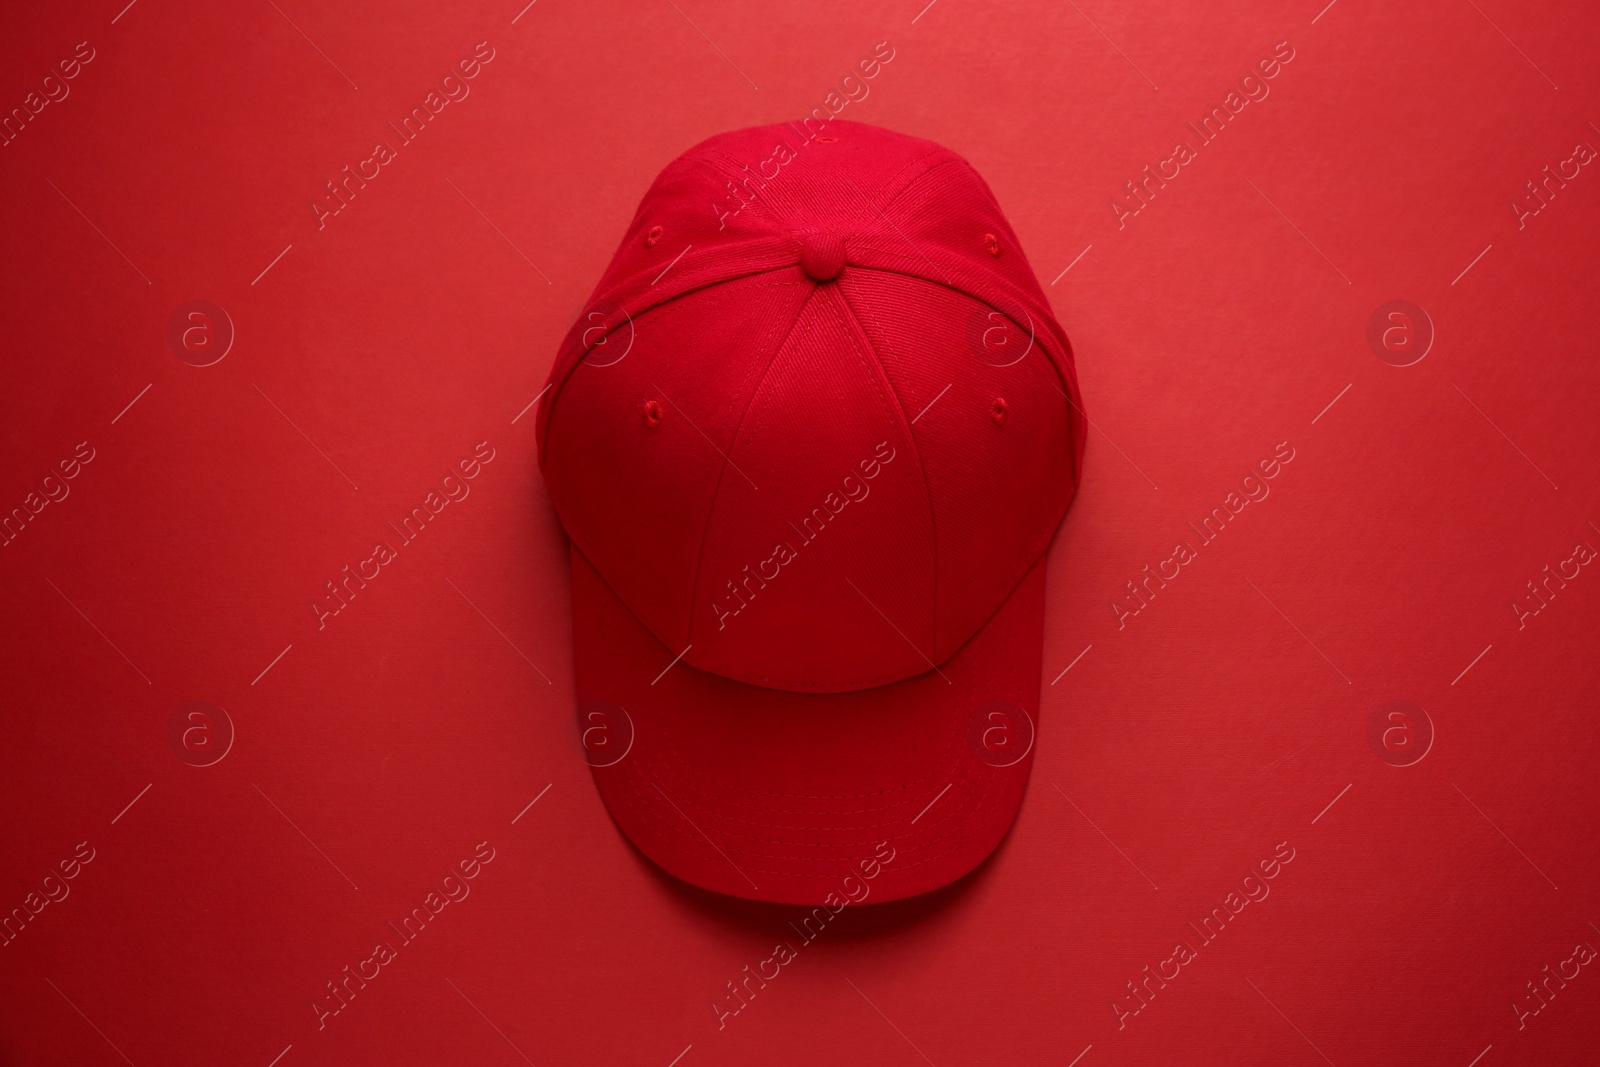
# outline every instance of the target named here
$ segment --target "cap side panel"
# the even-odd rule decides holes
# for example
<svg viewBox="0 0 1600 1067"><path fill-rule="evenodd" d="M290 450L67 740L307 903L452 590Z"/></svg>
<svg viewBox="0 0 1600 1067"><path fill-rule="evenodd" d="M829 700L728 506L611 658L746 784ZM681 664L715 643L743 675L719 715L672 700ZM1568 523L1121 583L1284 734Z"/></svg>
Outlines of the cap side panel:
<svg viewBox="0 0 1600 1067"><path fill-rule="evenodd" d="M1075 417L1056 386L1052 363L1024 329L984 303L941 285L899 275L857 270L841 282L840 293L858 308L898 306L900 315L860 317L883 372L905 409L919 412L912 427L941 541L936 580L939 659L952 655L991 615L1047 548L1074 493L1071 442Z"/></svg>
<svg viewBox="0 0 1600 1067"><path fill-rule="evenodd" d="M579 363L551 415L545 475L551 501L568 534L596 564L630 609L677 652L685 645L692 582L717 481L736 428L778 336L813 293L794 271L786 281L756 277L701 291L657 307L633 322L631 347L614 364ZM734 307L764 306L769 313L756 317L731 312Z"/></svg>

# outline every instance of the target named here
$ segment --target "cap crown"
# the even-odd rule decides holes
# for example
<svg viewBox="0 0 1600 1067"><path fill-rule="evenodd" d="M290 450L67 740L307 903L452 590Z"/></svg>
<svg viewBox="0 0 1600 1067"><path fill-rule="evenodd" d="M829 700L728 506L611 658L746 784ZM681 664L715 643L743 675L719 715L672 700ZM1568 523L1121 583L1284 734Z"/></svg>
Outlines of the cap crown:
<svg viewBox="0 0 1600 1067"><path fill-rule="evenodd" d="M932 143L853 122L741 130L709 139L670 164L652 185L603 280L561 348L540 413L541 462L554 505L575 545L670 653L703 670L757 685L806 692L838 692L886 684L935 669L978 631L1046 548L1077 486L1084 431L1070 349L992 193L966 160Z"/></svg>

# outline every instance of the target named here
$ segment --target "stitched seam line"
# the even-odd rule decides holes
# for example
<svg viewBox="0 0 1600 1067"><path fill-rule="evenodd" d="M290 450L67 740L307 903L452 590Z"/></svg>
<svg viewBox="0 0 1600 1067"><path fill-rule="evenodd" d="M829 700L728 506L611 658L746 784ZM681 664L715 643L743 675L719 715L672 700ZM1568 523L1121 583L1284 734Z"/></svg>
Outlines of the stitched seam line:
<svg viewBox="0 0 1600 1067"><path fill-rule="evenodd" d="M728 453L724 458L700 534L700 550L697 554L696 566L689 593L690 602L686 607L687 624L685 634L686 643L691 644L697 617L693 606L706 552L706 543L712 517L715 513L728 466L731 462L731 453L737 446L741 430L755 400L754 391L742 411L728 446ZM805 311L815 297L817 289L807 294L783 338L773 349L756 383L755 390L759 391L805 315ZM780 320L775 320L774 330Z"/></svg>
<svg viewBox="0 0 1600 1067"><path fill-rule="evenodd" d="M940 533L926 466L922 458L914 429L880 357L859 322L861 312L841 288L838 295L853 319L851 323L893 399L894 410L899 413L903 428L917 458L933 537L934 575L932 634L933 646L928 657L936 662L939 652L938 612L940 600ZM883 330L873 317L873 323Z"/></svg>

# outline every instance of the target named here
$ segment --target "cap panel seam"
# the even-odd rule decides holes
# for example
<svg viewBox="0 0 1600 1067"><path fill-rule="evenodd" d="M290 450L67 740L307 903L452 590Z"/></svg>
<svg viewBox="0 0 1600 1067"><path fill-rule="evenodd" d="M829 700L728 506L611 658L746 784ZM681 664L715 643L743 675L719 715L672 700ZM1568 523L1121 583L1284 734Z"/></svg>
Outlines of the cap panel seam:
<svg viewBox="0 0 1600 1067"><path fill-rule="evenodd" d="M1049 308L1040 306L1025 294L1003 293L998 295L1014 300L1026 310L1039 313L1038 325L1044 329L1031 331L1045 353L1057 378L1057 390L1072 410L1073 433L1068 436L1073 456L1072 481L1075 489L1080 482L1081 448L1077 439L1087 430L1078 420L1086 421L1081 404L1074 396L1078 391L1074 353L1070 341ZM898 270L884 265L851 263L855 269L910 279L945 289L999 311L1015 324L1015 317L984 293L975 292L950 282L933 279L913 270ZM881 249L868 250L910 261L911 257Z"/></svg>
<svg viewBox="0 0 1600 1067"><path fill-rule="evenodd" d="M901 169L883 183L879 190L880 194L889 196L880 206L867 197L869 205L880 215L884 213L909 189L913 187L925 175L947 164L961 161L960 157L944 146L933 145L930 149L908 161ZM906 177L908 173L929 160L941 156L946 157L925 167L919 172Z"/></svg>
<svg viewBox="0 0 1600 1067"><path fill-rule="evenodd" d="M771 373L773 367L804 319L807 310L818 294L814 288L802 302L781 341L774 347L758 378L753 372L748 373L739 386L742 394L751 380L755 379L754 388L749 392L725 454L701 529L695 569L689 591L689 602L685 607L686 615L685 642L692 645L697 615L693 607L699 592L699 581L703 568L711 521L716 512L721 491L731 459L731 454L738 446L741 433L761 386ZM776 318L767 336L777 330L782 320Z"/></svg>
<svg viewBox="0 0 1600 1067"><path fill-rule="evenodd" d="M630 303L626 304L616 298L616 294L630 291L648 272L642 272L613 285L604 296L597 290L584 305L584 310L592 309L597 303L606 303L621 311L630 319L638 319L703 290L768 274L780 274L794 267L793 258L786 256L766 266L759 266L723 277L717 277L685 286L677 291L667 290L656 300L639 300L648 293L648 288L632 293ZM546 451L550 430L549 422L556 403L572 377L595 346L582 344L581 339L588 329L577 334L578 342L573 341L579 322L575 320L561 341L547 378L547 387L554 385L540 407L540 421L536 428L539 468L543 471L547 458ZM608 334L627 320L620 320L606 329ZM631 301L639 301L640 307L631 306Z"/></svg>
<svg viewBox="0 0 1600 1067"><path fill-rule="evenodd" d="M909 177L900 188L896 189L880 210L885 213L903 197L925 179L937 171L949 166L966 166L972 173L977 173L966 160L948 149L940 149L946 157L926 167L918 173ZM1000 217L1004 220L1004 215L990 191L985 187ZM921 162L938 153L928 153L916 161Z"/></svg>
<svg viewBox="0 0 1600 1067"><path fill-rule="evenodd" d="M718 148L709 152L701 159L711 170L738 186L741 175L735 166L749 170L748 162L737 161ZM775 198L764 198L761 194L774 180L752 171L763 184L761 190L755 193L755 202L767 208L771 217L762 221L771 222L774 234L786 229L786 221L792 213L784 208Z"/></svg>
<svg viewBox="0 0 1600 1067"><path fill-rule="evenodd" d="M964 167L995 207L999 220L1006 228L1007 234L1020 250L1020 241L988 184L974 166L959 154L941 146L937 151L927 153L917 161L926 159L941 152L947 157L931 165L911 178L887 200L879 212L885 214L903 196L932 174L948 166ZM1021 302L1034 305L1034 309L1046 316L1060 334L1063 351L1060 359L1051 358L1061 382L1063 396L1080 419L1087 420L1080 406L1071 396L1078 391L1071 343L1054 319L1053 309L1035 302L1033 296L1022 289L1018 297ZM1080 427L1074 425L1074 432L1069 435L1069 444L1072 454L1073 483L1075 489L1080 481L1079 474L1082 458L1077 431ZM902 253L868 247L868 250L892 257L910 259ZM960 292L965 292L946 278L943 284ZM981 294L965 293L970 297L988 302ZM1002 276L998 279L1009 289L1012 284ZM1023 260L1032 275L1032 269L1024 253ZM1047 301L1041 288L1038 296ZM908 274L913 277L923 277L918 274ZM1037 275L1033 281L1037 288ZM941 246L939 251L949 251Z"/></svg>
<svg viewBox="0 0 1600 1067"><path fill-rule="evenodd" d="M581 551L595 573L628 612L648 633L665 647L667 643L656 633L655 629L642 619L629 602L616 588L594 560L593 554L585 545L584 539L580 538L567 524L566 517L552 499L552 504L562 527L568 537ZM641 322L648 315L655 313L653 325L659 327L662 321L686 309L687 305L680 297L673 300L656 305L640 316ZM761 283L754 288L773 289L785 289L793 287L788 283L781 282ZM692 612L692 602L695 595L699 572L699 553L697 553L696 572L692 581L689 594ZM717 487L712 491L712 506L714 506L726 467L726 460L724 466L719 470ZM573 374L569 374L558 392L564 392L566 384L570 382L576 371L576 366L583 366L581 359L575 367ZM688 642L693 617L686 616L685 641ZM554 424L556 417L556 409L552 407L548 432L554 432ZM701 550L703 554L705 527L702 523L701 536ZM774 331L779 327L776 320L768 332ZM747 373L746 382L754 371ZM806 298L807 303L811 297L809 293Z"/></svg>
<svg viewBox="0 0 1600 1067"><path fill-rule="evenodd" d="M882 383L880 388L894 398L894 411L898 412L907 438L911 443L921 477L931 530L933 534L934 576L931 659L939 655L939 615L941 571L940 530L930 482L913 426L907 415L898 393L870 339L862 328L859 320L860 310L841 288L837 296L845 306L854 331L869 357ZM874 316L874 323L881 329Z"/></svg>
<svg viewBox="0 0 1600 1067"><path fill-rule="evenodd" d="M837 296L843 306L838 308L852 339L852 349L868 370L869 379L876 388L885 411L891 418L898 412L903 422L905 414L891 386L887 385L882 369L853 316L853 312L847 300ZM852 692L908 680L927 673L927 671L918 671L912 674L890 673L863 678L854 678L830 681L829 685L842 687L825 692ZM921 460L914 437L906 423L907 437L918 460L918 468L923 474L924 499L928 508L930 527L934 529L935 547L935 571L937 575L937 529L932 516L933 509ZM781 678L768 675L764 681L790 687L805 686L803 690L787 689L782 691L814 692L818 682L814 679ZM729 677L736 681L745 682L743 678L719 674L719 677ZM825 286L818 285L817 290L820 294ZM765 428L764 415L758 416ZM763 688L776 688L772 684ZM937 602L936 595L934 605L936 612ZM935 643L937 639L937 631L935 626ZM913 645L914 651L922 652Z"/></svg>

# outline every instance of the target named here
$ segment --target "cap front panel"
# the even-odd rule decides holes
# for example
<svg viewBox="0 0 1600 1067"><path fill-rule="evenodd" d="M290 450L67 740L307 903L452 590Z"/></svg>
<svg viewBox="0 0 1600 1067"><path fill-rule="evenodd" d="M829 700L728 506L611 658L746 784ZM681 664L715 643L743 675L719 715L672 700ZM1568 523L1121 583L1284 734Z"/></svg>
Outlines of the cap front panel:
<svg viewBox="0 0 1600 1067"><path fill-rule="evenodd" d="M935 662L935 541L927 489L906 414L836 286L822 284L803 310L754 392L732 448L707 528L689 635L687 662L741 681L798 691L821 692L867 688L931 670Z"/></svg>

